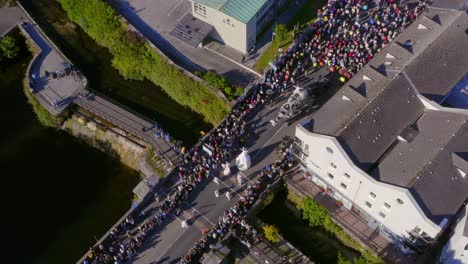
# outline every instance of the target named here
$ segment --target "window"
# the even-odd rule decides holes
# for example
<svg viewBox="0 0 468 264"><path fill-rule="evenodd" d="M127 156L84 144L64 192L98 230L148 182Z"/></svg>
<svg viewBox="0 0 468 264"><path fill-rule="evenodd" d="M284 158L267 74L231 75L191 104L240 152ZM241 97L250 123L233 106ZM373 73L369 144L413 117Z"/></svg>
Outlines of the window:
<svg viewBox="0 0 468 264"><path fill-rule="evenodd" d="M418 234L422 233L421 232L421 228L417 226L414 228L414 232Z"/></svg>
<svg viewBox="0 0 468 264"><path fill-rule="evenodd" d="M344 189L348 188L347 187L347 185L343 183L341 183L340 186Z"/></svg>
<svg viewBox="0 0 468 264"><path fill-rule="evenodd" d="M346 179L350 179L350 175L346 173L344 175Z"/></svg>
<svg viewBox="0 0 468 264"><path fill-rule="evenodd" d="M335 169L338 167L333 163L330 163L330 166Z"/></svg>
<svg viewBox="0 0 468 264"><path fill-rule="evenodd" d="M379 212L379 216L383 219L385 219L386 216L385 213L381 212Z"/></svg>
<svg viewBox="0 0 468 264"><path fill-rule="evenodd" d="M331 154L333 154L333 150L329 147L326 147L326 151Z"/></svg>
<svg viewBox="0 0 468 264"><path fill-rule="evenodd" d="M376 198L376 194L372 192L370 192L369 196L373 198Z"/></svg>
<svg viewBox="0 0 468 264"><path fill-rule="evenodd" d="M384 205L386 209L390 210L391 209L391 205L390 205L387 203L384 204Z"/></svg>
<svg viewBox="0 0 468 264"><path fill-rule="evenodd" d="M309 149L309 145L307 144L305 144L304 148L307 152Z"/></svg>
<svg viewBox="0 0 468 264"><path fill-rule="evenodd" d="M372 206L372 204L370 202L366 201L365 205L369 208L373 207Z"/></svg>
<svg viewBox="0 0 468 264"><path fill-rule="evenodd" d="M200 15L204 17L206 17L206 6L202 5L198 3L194 3L194 11L195 13Z"/></svg>
<svg viewBox="0 0 468 264"><path fill-rule="evenodd" d="M397 202L400 204L404 204L404 202L399 198L397 198Z"/></svg>
<svg viewBox="0 0 468 264"><path fill-rule="evenodd" d="M329 173L328 172L328 176L332 181L334 179L334 175L333 175Z"/></svg>

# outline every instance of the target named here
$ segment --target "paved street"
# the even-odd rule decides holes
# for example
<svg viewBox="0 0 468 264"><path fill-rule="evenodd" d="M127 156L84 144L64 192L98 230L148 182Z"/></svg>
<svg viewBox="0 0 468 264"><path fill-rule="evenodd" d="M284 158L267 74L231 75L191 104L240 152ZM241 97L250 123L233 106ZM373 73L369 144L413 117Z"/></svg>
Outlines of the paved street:
<svg viewBox="0 0 468 264"><path fill-rule="evenodd" d="M228 190L232 193L241 192L246 185L247 180L242 186L238 186L235 176L221 177L222 182L219 188L221 194L219 198L215 197L214 192L219 186L213 182L203 182L196 188L188 201L184 203L184 209L178 220L174 215L144 241L145 243L131 261L133 263L172 263L185 254L202 235L201 230L205 227L210 229L226 209L230 207L239 199L238 195L229 201L224 194ZM250 180L254 180L261 169L266 165L274 162L277 158L275 149L280 143L285 135L294 135L295 125L307 116L301 118L289 125L282 122L273 127L269 122L275 117L280 107L288 97L289 93L278 98L266 106L260 105L248 116L247 120L250 124L256 123L255 136L246 142L252 161L252 167L243 174ZM309 86L317 79L319 74L324 74L323 69L306 79L302 85ZM192 223L189 228L182 229L180 221L191 218ZM157 206L154 202L143 210L152 212ZM173 183L177 181L177 176L173 175ZM231 175L235 175L234 167ZM235 166L233 161L230 166Z"/></svg>
<svg viewBox="0 0 468 264"><path fill-rule="evenodd" d="M116 8L116 10L121 14L139 31L157 47L175 62L191 72L198 71L202 69L213 70L229 79L238 85L245 86L257 77L254 74L234 63L203 48L194 48L179 40L170 35L170 32L179 21L181 17L191 11L191 3L187 0L176 0L172 1L160 0L134 0L130 1L120 0L113 0L109 2Z"/></svg>

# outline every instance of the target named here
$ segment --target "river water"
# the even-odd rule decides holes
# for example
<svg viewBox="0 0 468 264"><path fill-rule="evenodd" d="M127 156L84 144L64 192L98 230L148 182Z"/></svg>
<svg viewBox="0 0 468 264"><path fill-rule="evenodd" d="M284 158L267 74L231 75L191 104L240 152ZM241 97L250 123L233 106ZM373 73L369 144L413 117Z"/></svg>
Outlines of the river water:
<svg viewBox="0 0 468 264"><path fill-rule="evenodd" d="M2 252L12 257L11 263L73 263L83 254L94 240L94 236L98 238L129 209L133 198L132 189L138 182L139 178L136 172L124 166L117 160L89 146L84 142L63 131L44 127L37 120L25 96L21 85L27 65L31 59L31 55L24 51L17 61L0 63L0 86L2 90L2 102L0 106L0 122L2 126L0 136L0 164L2 179L1 192L5 197L2 216L3 220L9 220L3 228L7 235L3 238L8 246Z"/></svg>
<svg viewBox="0 0 468 264"><path fill-rule="evenodd" d="M99 239L131 206L132 190L139 180L138 174L111 157L89 146L84 142L63 131L43 127L37 120L23 92L21 85L27 65L31 59L30 54L24 51L20 58L12 62L0 64L0 87L2 91L0 142L0 164L2 179L1 191L5 198L2 217L7 223L2 228L7 231L4 240L8 245L1 250L11 261L2 260L7 263L41 263L54 264L73 263L79 259L94 242L95 238ZM202 117L174 102L158 87L147 81L125 81L111 65L111 56L106 49L99 47L83 31L69 23L64 12L55 0L25 0L21 1L51 38L62 50L87 76L92 89L99 91L155 120L175 137L182 140L187 145L195 143L200 136L200 130L208 131L211 127L202 121Z"/></svg>
<svg viewBox="0 0 468 264"><path fill-rule="evenodd" d="M209 131L212 127L203 121L202 116L182 106L170 98L157 86L147 80L141 81L125 80L112 66L111 61L112 57L106 48L99 47L82 29L71 23L58 2L54 0L22 0L20 1L41 27L63 52L84 74L88 79L90 88L106 95L132 109L156 121L167 131L176 138L183 141L187 145L193 145L200 137L200 131Z"/></svg>

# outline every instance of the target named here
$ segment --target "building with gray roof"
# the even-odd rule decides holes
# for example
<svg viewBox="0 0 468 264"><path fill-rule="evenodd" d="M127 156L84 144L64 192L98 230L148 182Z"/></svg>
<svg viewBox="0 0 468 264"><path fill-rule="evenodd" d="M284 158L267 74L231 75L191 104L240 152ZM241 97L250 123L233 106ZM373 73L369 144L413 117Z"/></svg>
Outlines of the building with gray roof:
<svg viewBox="0 0 468 264"><path fill-rule="evenodd" d="M307 170L313 175L312 180L323 187L336 199L342 201L345 206L367 220L370 227L378 230L390 240L404 242L401 247L408 251L407 244L415 245L431 241L437 237L468 199L468 85L468 15L466 11L452 10L438 7L429 9L391 43L378 54L320 109L309 120L296 128L297 156L301 161L303 170Z"/></svg>

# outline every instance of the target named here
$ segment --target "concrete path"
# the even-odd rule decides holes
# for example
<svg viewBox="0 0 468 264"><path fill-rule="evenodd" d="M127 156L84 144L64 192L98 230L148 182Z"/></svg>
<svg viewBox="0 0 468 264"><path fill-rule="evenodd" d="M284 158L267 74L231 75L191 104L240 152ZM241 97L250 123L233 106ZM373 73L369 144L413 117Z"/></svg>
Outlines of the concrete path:
<svg viewBox="0 0 468 264"><path fill-rule="evenodd" d="M71 64L48 40L37 25L30 22L26 22L18 26L40 51L40 53L32 59L28 73L27 73L30 81L29 85L33 94L38 100L48 111L54 115L58 115L73 102L73 98L77 90L86 86L86 79L77 71L73 68ZM74 70L70 70L69 74L62 73L65 65L69 65ZM60 76L54 79L52 75L46 76L45 71L52 73L56 73Z"/></svg>
<svg viewBox="0 0 468 264"><path fill-rule="evenodd" d="M170 33L182 17L191 10L191 3L187 0L176 0L172 1L162 0L134 0L130 1L122 0L112 0L109 1L114 8L133 25L136 30L140 32L167 56L180 66L191 72L197 71L208 70L214 71L228 79L235 84L245 86L255 79L255 75L234 63L203 48L194 48L170 35Z"/></svg>
<svg viewBox="0 0 468 264"><path fill-rule="evenodd" d="M0 8L0 37L1 37L12 28L17 24L22 22L24 14L23 13L20 8L19 9L16 5L15 7L4 7Z"/></svg>
<svg viewBox="0 0 468 264"><path fill-rule="evenodd" d="M74 98L73 102L78 105L104 119L121 128L139 138L143 139L155 149L155 151L160 150L162 155L171 161L174 165L180 161L179 156L172 148L174 144L163 139L156 137L155 122L150 119L143 116L107 97L101 94L83 89L80 89Z"/></svg>

